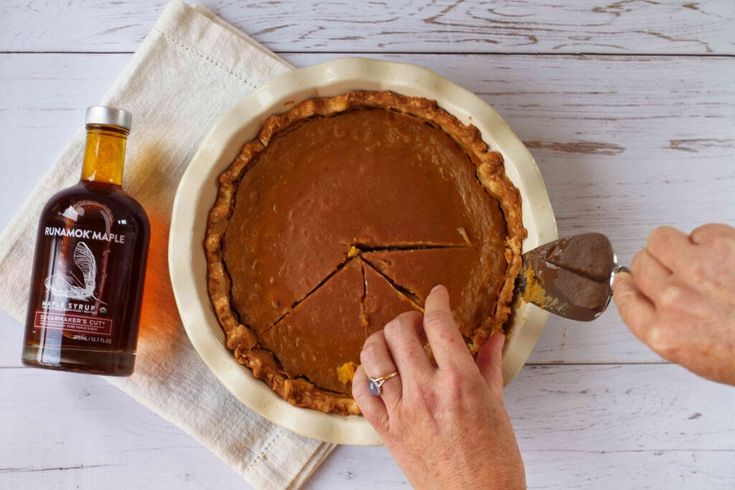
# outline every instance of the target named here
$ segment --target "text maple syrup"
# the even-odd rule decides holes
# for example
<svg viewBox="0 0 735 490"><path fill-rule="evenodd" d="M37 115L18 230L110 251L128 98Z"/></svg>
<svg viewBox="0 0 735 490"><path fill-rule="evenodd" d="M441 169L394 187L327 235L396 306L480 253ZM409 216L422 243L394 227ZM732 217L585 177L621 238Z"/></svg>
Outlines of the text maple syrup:
<svg viewBox="0 0 735 490"><path fill-rule="evenodd" d="M118 109L95 106L87 110L87 138L81 179L79 183L54 195L44 207L39 221L22 359L24 364L36 367L99 374L125 376L133 372L150 229L146 213L140 204L122 190L122 182L126 143L131 121L131 113Z"/></svg>

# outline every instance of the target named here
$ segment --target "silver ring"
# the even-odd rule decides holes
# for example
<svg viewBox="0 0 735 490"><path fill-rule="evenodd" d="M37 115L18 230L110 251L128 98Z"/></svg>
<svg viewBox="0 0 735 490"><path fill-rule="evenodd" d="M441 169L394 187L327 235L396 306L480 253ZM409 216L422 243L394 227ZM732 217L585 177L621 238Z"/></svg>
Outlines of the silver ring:
<svg viewBox="0 0 735 490"><path fill-rule="evenodd" d="M371 394L378 397L382 395L382 387L384 383L393 378L399 376L399 372L393 372L383 376L375 377L369 377L368 384L368 389Z"/></svg>
<svg viewBox="0 0 735 490"><path fill-rule="evenodd" d="M614 266L610 278L610 288L612 288L614 284L616 275L619 273L631 273L631 271L628 267L617 264L617 258L614 254Z"/></svg>

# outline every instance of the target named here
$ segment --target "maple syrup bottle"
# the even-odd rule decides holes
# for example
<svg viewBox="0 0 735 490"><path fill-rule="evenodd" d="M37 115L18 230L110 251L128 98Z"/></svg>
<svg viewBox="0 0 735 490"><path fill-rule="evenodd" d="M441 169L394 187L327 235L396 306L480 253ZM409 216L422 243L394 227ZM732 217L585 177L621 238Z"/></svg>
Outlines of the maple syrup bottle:
<svg viewBox="0 0 735 490"><path fill-rule="evenodd" d="M110 107L93 106L87 109L86 120L87 137L81 179L78 184L54 195L42 211L38 229L22 360L25 365L51 369L121 376L133 373L150 230L147 216L140 204L122 190L122 183L126 143L132 120L130 112Z"/></svg>

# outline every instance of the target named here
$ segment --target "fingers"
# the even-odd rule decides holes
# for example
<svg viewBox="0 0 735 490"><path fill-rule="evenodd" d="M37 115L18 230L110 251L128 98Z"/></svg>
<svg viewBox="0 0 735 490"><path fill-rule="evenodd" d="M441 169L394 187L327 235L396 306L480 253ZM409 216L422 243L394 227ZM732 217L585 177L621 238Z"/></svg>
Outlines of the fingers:
<svg viewBox="0 0 735 490"><path fill-rule="evenodd" d="M647 250L643 250L635 255L631 264L631 269L636 285L644 295L656 302L662 293L666 290L670 280L671 272L665 267L652 255Z"/></svg>
<svg viewBox="0 0 735 490"><path fill-rule="evenodd" d="M688 285L691 291L706 290L707 294L721 297L726 297L731 285L729 280L722 280L727 277L721 271L735 268L735 239L730 236L733 232L731 228L726 225L710 224L698 228L691 233L693 238L673 228L663 227L654 230L649 237L647 249L669 269L677 276L682 283Z"/></svg>
<svg viewBox="0 0 735 490"><path fill-rule="evenodd" d="M360 354L361 364L365 371L368 377L381 377L398 371L386 342L383 330L370 335L366 341ZM399 377L395 377L385 382L382 386L382 397L384 402L387 407L393 407L400 399L402 394L401 381Z"/></svg>
<svg viewBox="0 0 735 490"><path fill-rule="evenodd" d="M477 365L488 386L496 392L502 394L503 387L502 364L502 351L505 340L505 336L499 332L491 336L482 346L478 352L477 359Z"/></svg>
<svg viewBox="0 0 735 490"><path fill-rule="evenodd" d="M451 366L463 367L474 363L450 309L449 296L447 289L443 286L435 286L426 299L423 321L424 330L439 368Z"/></svg>
<svg viewBox="0 0 735 490"><path fill-rule="evenodd" d="M690 238L696 245L703 257L698 264L694 266L692 276L696 282L702 283L719 296L725 298L733 299L732 290L732 280L735 275L735 228L725 224L707 224L696 229L691 233Z"/></svg>
<svg viewBox="0 0 735 490"><path fill-rule="evenodd" d="M735 228L726 224L706 224L694 229L690 235L691 241L696 244L702 244L709 243L720 237L735 239Z"/></svg>
<svg viewBox="0 0 735 490"><path fill-rule="evenodd" d="M386 407L383 401L380 397L373 396L369 391L367 386L368 382L368 377L364 370L363 366L359 366L355 373L352 383L352 393L354 398L363 414L371 424L379 430L385 430L388 426L388 416Z"/></svg>
<svg viewBox="0 0 735 490"><path fill-rule="evenodd" d="M411 311L400 315L386 325L383 331L386 341L403 383L413 382L412 378L417 379L425 378L434 369L429 360L420 338L421 333L423 329L421 312Z"/></svg>
<svg viewBox="0 0 735 490"><path fill-rule="evenodd" d="M672 227L665 226L657 228L649 235L646 246L647 251L664 265L668 269L672 271L688 270L690 264L695 263L698 258L696 247L690 240L688 235Z"/></svg>
<svg viewBox="0 0 735 490"><path fill-rule="evenodd" d="M632 275L628 273L620 273L616 275L614 287L614 299L618 310L623 320L637 337L644 342L646 338L645 333L646 329L653 324L655 317L655 310L654 306L651 302L637 287Z"/></svg>

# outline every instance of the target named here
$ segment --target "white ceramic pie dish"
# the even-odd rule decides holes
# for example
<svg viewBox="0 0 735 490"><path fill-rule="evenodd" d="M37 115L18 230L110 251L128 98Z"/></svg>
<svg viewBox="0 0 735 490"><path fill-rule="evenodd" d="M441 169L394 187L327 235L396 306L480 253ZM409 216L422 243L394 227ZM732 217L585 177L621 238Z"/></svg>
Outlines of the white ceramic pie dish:
<svg viewBox="0 0 735 490"><path fill-rule="evenodd" d="M174 201L169 244L169 270L176 301L187 334L201 357L223 385L244 404L271 421L305 436L329 442L358 445L376 445L382 442L365 419L358 416L329 415L313 410L294 407L279 397L266 385L253 377L248 369L238 363L225 345L223 332L213 312L207 291L206 262L203 246L208 212L215 200L218 176L232 161L244 143L254 138L268 116L285 111L293 104L309 98L338 95L352 90L391 90L404 94L432 99L463 122L475 124L490 147L503 154L507 174L520 191L522 198L523 223L528 231L524 251L557 238L555 219L541 174L530 152L494 110L477 96L456 84L426 69L412 65L364 59L351 58L332 61L287 73L261 87L225 114L206 136L180 181ZM503 372L506 385L519 372L542 333L548 314L532 305L517 303L503 359Z"/></svg>

